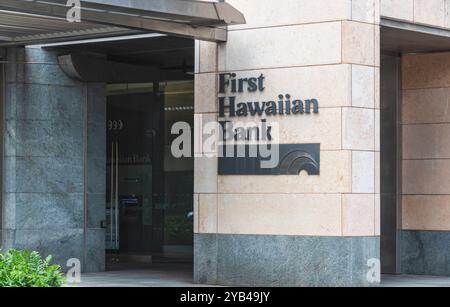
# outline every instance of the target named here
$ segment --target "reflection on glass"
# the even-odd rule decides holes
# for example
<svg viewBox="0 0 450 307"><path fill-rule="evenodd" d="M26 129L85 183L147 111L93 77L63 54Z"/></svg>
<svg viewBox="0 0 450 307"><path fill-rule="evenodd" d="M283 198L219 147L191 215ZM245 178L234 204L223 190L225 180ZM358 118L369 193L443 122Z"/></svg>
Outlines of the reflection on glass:
<svg viewBox="0 0 450 307"><path fill-rule="evenodd" d="M107 146L108 152L106 169L108 182L106 211L107 215L106 244L108 253L131 256L151 256L153 261L163 259L192 260L193 230L193 158L176 159L171 155L170 146L174 137L169 133L174 122L182 121L187 122L193 127L193 85L193 80L175 82L128 84L108 84L107 109Z"/></svg>

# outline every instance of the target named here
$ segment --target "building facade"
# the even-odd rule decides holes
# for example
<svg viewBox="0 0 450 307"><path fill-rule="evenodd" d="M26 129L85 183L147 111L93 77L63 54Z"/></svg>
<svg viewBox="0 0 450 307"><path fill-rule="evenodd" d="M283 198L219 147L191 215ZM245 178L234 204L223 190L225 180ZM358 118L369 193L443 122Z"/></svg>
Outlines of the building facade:
<svg viewBox="0 0 450 307"><path fill-rule="evenodd" d="M135 244L149 247L138 251L139 256L154 254L152 244L159 240L166 253L169 246L192 245L194 281L203 284L239 286L372 286L378 284L380 273L450 275L450 131L450 0L226 0L226 4L245 15L245 23L212 24L213 36L182 31L175 27L149 24L148 28L168 36L139 37L141 45L125 39L112 42L120 35L105 34L101 41L76 41L69 36L55 44L45 39L3 44L3 160L1 249L16 248L37 250L54 256L56 261L64 266L69 258L80 258L84 272L105 271L105 250L115 250L107 244ZM181 120L194 123L193 131L201 130L210 122L244 123L268 121L276 125L276 142L282 156L276 170L265 172L249 165L253 162L217 157L205 147L194 147L195 157L180 164L166 152L171 144L154 136L169 129L166 124ZM138 100L138 84L144 84L150 100L156 105L164 91L164 104L145 111L154 114L151 126L144 129L154 131L149 152L151 163L134 163L135 168L122 168L125 155L115 148L114 127L114 91L128 91L126 101L129 105ZM167 210L168 196L185 195L169 203L192 206L193 243L181 239L179 232L170 243L166 243L170 230ZM122 214L114 205L114 200L121 204L142 203L139 234L144 234L138 243L133 243L137 229L118 220L114 229L114 214ZM128 173L124 181L139 177L134 172L153 173L151 184L135 195L121 185L119 173ZM178 103L192 100L176 118L164 114L178 108ZM182 77L172 76L172 65L181 55L187 58L175 69L184 73ZM122 6L121 1L81 1L81 7L92 2ZM118 224L129 231L126 238L119 234ZM173 187L186 185L193 189L173 191ZM204 138L201 133L195 134L194 145ZM175 43L170 38L181 34L183 38ZM289 158L293 150L301 154ZM95 68L112 67L110 71Z"/></svg>

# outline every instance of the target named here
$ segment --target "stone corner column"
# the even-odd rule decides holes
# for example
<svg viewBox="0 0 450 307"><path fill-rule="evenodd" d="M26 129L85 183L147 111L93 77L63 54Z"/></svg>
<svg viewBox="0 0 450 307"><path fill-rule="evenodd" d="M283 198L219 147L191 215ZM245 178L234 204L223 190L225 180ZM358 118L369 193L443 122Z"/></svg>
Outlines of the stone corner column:
<svg viewBox="0 0 450 307"><path fill-rule="evenodd" d="M237 102L268 101L288 93L295 99L317 98L320 105L319 114L274 117L269 119L279 122L280 130L279 144L320 144L320 176L309 176L303 173L298 176L279 175L261 176L218 176L216 158L197 158L195 166L195 214L194 279L197 283L233 286L369 286L378 284L379 276L379 0L326 2L287 0L282 2L264 1L264 6L257 0L230 0L229 2L244 13L249 24L229 27L228 42L221 44L196 42L196 83L195 112L205 121L218 120L218 74L235 72L238 79L265 75L266 87L263 93L237 93Z"/></svg>
<svg viewBox="0 0 450 307"><path fill-rule="evenodd" d="M87 205L91 203L90 193L104 193L105 182L101 182L101 176L105 176L104 167L105 151L101 146L94 147L96 141L105 143L100 134L106 133L104 121L92 121L88 126L87 106L95 100L104 100L104 92L92 85L73 80L67 77L59 66L56 54L39 48L7 48L4 112L5 116L4 135L3 176L2 249L14 248L39 251L43 256L52 255L55 263L60 264L63 270L67 269L66 264L71 257L81 260L83 271L95 271L104 269L104 230L99 230L101 214L104 210L104 201L99 207L95 227L91 227L85 216L92 218L92 212ZM97 169L87 171L91 174L98 170L93 177L98 183L95 187L85 173L94 152L100 161ZM87 133L96 130L98 138L87 144Z"/></svg>

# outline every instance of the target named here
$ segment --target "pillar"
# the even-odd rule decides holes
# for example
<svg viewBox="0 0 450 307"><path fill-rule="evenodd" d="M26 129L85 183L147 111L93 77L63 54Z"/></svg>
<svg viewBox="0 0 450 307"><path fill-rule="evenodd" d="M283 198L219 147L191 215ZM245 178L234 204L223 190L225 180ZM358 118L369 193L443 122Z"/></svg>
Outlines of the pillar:
<svg viewBox="0 0 450 307"><path fill-rule="evenodd" d="M298 117L280 116L270 118L280 124L280 144L320 144L320 176L255 175L224 176L218 175L218 159L197 157L195 167L195 207L194 280L199 283L235 286L364 286L377 285L379 274L379 18L379 1L315 1L229 0L231 4L244 13L248 24L229 27L228 42L221 44L197 42L197 52L195 113L202 116L203 121L218 120L218 74L233 71L240 77L266 76L266 87L263 93L238 93L237 102L275 99L280 94L290 93L292 97L317 98L320 105L319 114Z"/></svg>
<svg viewBox="0 0 450 307"><path fill-rule="evenodd" d="M4 112L5 116L4 150L2 249L14 248L39 251L43 256L52 255L55 263L60 264L65 271L68 259L77 257L81 262L83 271L87 272L104 270L104 232L100 224L104 217L106 140L105 120L106 110L104 85L83 83L71 79L64 75L57 62L57 54L37 48L8 48L7 53Z"/></svg>

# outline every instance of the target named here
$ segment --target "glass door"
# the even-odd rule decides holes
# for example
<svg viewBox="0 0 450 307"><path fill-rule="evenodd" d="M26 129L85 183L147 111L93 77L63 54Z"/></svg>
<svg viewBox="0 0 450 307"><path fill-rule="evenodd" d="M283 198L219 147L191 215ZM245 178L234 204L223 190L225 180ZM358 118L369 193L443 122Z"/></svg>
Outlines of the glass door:
<svg viewBox="0 0 450 307"><path fill-rule="evenodd" d="M107 262L117 262L121 264L134 263L149 263L171 259L192 261L193 211L193 158L177 159L173 158L170 151L170 145L173 137L170 133L171 125L178 121L186 121L193 125L193 81L184 81L177 83L120 84L108 85L107 110L107 171L106 236Z"/></svg>

